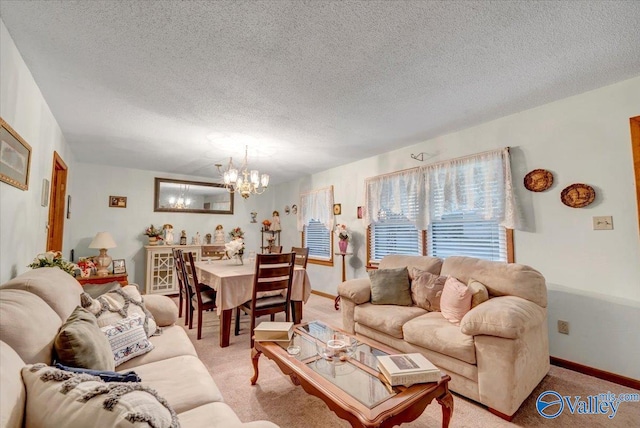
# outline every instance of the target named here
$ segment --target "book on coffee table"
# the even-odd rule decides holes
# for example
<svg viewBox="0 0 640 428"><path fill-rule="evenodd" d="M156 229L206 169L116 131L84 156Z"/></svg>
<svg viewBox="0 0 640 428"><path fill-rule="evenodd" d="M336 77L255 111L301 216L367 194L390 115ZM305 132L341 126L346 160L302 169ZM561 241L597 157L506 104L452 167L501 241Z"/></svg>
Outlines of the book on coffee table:
<svg viewBox="0 0 640 428"><path fill-rule="evenodd" d="M290 341L293 335L293 330L294 322L261 322L254 330L254 340L259 341Z"/></svg>
<svg viewBox="0 0 640 428"><path fill-rule="evenodd" d="M378 367L380 371L392 386L403 385L407 387L417 383L436 382L440 380L441 376L440 370L421 354L417 353L402 354L378 356Z"/></svg>

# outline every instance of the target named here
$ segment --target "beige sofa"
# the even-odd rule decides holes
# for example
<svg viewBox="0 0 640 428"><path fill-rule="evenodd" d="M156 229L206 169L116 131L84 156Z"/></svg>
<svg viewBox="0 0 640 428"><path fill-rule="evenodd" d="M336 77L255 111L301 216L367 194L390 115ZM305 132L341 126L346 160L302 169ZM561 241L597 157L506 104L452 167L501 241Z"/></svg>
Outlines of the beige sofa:
<svg viewBox="0 0 640 428"><path fill-rule="evenodd" d="M485 405L505 419L510 419L522 403L545 376L549 369L547 317L547 295L544 277L537 271L524 265L495 262L466 257L450 257L444 260L428 257L391 255L382 259L378 269L388 269L406 266L410 269L414 267L444 276L452 276L467 284L471 278L479 281L487 287L490 299L469 310L458 327L451 323L438 312L429 312L417 306L375 305L371 303L371 284L368 278L355 279L344 282L338 287L344 327L347 331L374 339L407 353L420 352L442 370L451 376L450 388L460 394Z"/></svg>
<svg viewBox="0 0 640 428"><path fill-rule="evenodd" d="M20 370L27 364L40 362L51 364L54 339L61 325L80 303L82 288L76 280L58 268L42 268L27 272L0 286L0 427L23 427L26 402L38 398L27 396ZM155 348L150 352L128 361L115 368L119 371L133 370L142 378L142 384L153 388L160 396L165 398L177 414L181 427L277 427L270 422L262 421L242 423L231 408L223 402L223 397L204 365L197 357L194 347L182 327L173 325L177 318L177 307L168 297L149 295L144 297L146 306L163 330L162 335L150 337Z"/></svg>

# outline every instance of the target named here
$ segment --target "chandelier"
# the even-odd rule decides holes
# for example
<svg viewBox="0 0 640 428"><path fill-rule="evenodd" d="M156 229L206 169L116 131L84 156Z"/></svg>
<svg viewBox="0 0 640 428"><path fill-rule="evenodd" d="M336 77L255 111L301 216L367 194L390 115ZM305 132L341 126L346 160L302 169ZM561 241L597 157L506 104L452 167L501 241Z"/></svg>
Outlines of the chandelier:
<svg viewBox="0 0 640 428"><path fill-rule="evenodd" d="M233 164L231 156L225 172L221 170L221 164L216 164L218 172L222 174L223 182L225 187L230 193L239 192L242 197L246 199L252 194L262 194L267 189L269 181L269 174L260 174L258 170L253 170L249 171L247 167L247 161L248 147L246 145L244 161L240 169L237 169Z"/></svg>
<svg viewBox="0 0 640 428"><path fill-rule="evenodd" d="M173 196L170 197L169 200L170 207L176 209L186 209L191 205L191 200L188 196L189 190L189 185L180 185L179 195L177 198Z"/></svg>

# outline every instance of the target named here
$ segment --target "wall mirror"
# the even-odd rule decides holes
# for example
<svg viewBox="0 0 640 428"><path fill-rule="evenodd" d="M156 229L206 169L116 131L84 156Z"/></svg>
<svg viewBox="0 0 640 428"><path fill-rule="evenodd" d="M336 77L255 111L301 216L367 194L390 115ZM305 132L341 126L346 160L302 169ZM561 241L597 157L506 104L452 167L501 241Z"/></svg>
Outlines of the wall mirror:
<svg viewBox="0 0 640 428"><path fill-rule="evenodd" d="M233 194L229 193L222 184L160 178L155 178L155 188L154 211L159 212L207 213L212 214L233 214L234 210L234 199Z"/></svg>

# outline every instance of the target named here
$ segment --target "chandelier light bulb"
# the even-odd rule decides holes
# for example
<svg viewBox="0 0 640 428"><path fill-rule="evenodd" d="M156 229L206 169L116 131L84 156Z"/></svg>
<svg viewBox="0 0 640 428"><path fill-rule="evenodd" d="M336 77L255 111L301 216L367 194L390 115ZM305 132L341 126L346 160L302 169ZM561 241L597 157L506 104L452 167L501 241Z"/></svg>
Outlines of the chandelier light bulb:
<svg viewBox="0 0 640 428"><path fill-rule="evenodd" d="M261 179L261 184L264 188L268 187L269 179L270 178L268 174L262 174Z"/></svg>
<svg viewBox="0 0 640 428"><path fill-rule="evenodd" d="M233 168L228 171L229 175L229 179L231 183L238 182L236 181L240 179L239 177L238 170L234 168Z"/></svg>

